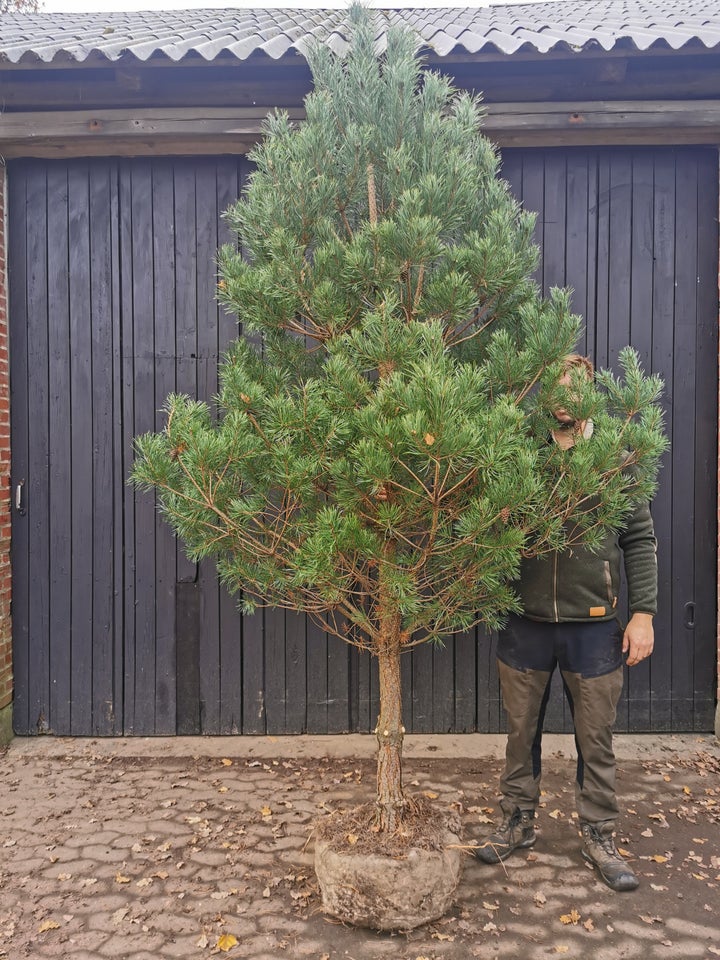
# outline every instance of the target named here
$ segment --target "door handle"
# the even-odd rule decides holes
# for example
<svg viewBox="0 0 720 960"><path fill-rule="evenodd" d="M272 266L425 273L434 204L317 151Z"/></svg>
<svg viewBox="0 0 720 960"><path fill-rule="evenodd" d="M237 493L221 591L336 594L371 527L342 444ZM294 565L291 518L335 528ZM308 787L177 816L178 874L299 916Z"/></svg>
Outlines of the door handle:
<svg viewBox="0 0 720 960"><path fill-rule="evenodd" d="M686 603L684 607L685 625L686 629L694 629L695 625L695 603L692 601Z"/></svg>
<svg viewBox="0 0 720 960"><path fill-rule="evenodd" d="M21 480L16 486L15 495L15 507L17 512L21 515L25 515L26 511L24 503L24 492L25 480Z"/></svg>

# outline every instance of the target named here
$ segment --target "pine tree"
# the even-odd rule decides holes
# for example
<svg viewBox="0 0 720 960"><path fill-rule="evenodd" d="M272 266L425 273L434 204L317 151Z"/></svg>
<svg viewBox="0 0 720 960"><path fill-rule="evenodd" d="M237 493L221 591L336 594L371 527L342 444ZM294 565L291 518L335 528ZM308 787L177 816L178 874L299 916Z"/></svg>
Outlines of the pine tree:
<svg viewBox="0 0 720 960"><path fill-rule="evenodd" d="M134 481L157 491L163 512L192 558L215 557L221 579L240 596L247 615L260 603L308 613L327 630L379 658L378 821L382 830L395 830L407 807L401 776L402 723L400 659L402 652L480 623L493 627L519 606L511 584L522 558L569 546L575 537L596 545L605 529L618 528L637 499L652 495L657 464L664 446L657 377L645 377L632 350L622 352L623 382L603 372L594 384L578 380L570 391L559 386L563 358L578 340L579 319L571 314L568 291L555 290L544 300L531 278L539 254L532 240L534 216L522 211L499 174L498 152L482 134L479 99L422 66L413 34L391 28L383 52L376 48L372 13L352 8L349 48L340 56L319 44L308 55L315 83L299 126L279 112L268 120L246 193L226 214L247 256L228 246L220 252L219 298L238 315L244 330L223 361L217 412L187 396L169 396L165 431L138 438ZM594 439L568 453L549 443L550 414L559 403L595 423Z"/></svg>

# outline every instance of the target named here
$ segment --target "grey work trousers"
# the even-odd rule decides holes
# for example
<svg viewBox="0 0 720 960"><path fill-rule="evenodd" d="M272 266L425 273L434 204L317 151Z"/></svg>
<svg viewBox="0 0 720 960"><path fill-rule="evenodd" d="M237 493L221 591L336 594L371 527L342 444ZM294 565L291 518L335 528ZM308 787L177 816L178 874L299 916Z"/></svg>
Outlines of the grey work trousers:
<svg viewBox="0 0 720 960"><path fill-rule="evenodd" d="M554 668L559 665L574 723L578 759L575 789L576 807L581 822L594 823L616 821L618 814L616 791L616 766L612 740L612 731L623 683L622 668L622 634L616 621L550 624L512 616L506 630L501 632L498 648L498 665L503 699L508 721L508 732L505 769L501 779L502 809L509 815L514 809L535 810L540 796L542 727Z"/></svg>

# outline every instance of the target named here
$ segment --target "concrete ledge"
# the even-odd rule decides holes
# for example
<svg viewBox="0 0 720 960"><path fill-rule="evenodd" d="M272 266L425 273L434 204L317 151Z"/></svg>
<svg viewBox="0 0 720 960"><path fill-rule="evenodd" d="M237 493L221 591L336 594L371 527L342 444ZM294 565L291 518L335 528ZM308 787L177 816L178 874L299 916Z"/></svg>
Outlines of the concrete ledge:
<svg viewBox="0 0 720 960"><path fill-rule="evenodd" d="M316 758L375 758L376 738L368 733L326 736L276 736L81 738L37 737L15 737L9 749L14 756L41 757L76 757L181 758L185 757L289 759ZM504 756L506 737L502 734L407 735L402 752L406 759L492 759ZM710 734L615 735L615 750L618 760L655 758L709 751L720 758L720 742ZM543 739L544 756L576 757L573 735L546 734Z"/></svg>
<svg viewBox="0 0 720 960"><path fill-rule="evenodd" d="M10 743L14 735L12 725L12 704L10 704L0 710L0 747Z"/></svg>

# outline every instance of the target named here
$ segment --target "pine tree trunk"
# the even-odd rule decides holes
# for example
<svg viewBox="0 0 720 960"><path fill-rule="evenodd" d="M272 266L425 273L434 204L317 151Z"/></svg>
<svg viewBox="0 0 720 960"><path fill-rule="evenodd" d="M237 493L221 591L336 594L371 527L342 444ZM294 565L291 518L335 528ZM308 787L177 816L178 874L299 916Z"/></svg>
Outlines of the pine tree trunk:
<svg viewBox="0 0 720 960"><path fill-rule="evenodd" d="M381 636L377 649L380 690L380 713L376 730L378 744L377 791L378 823L381 831L393 832L399 825L407 803L403 792L401 762L403 737L400 663L401 649L401 626L399 614L387 617L381 624Z"/></svg>

